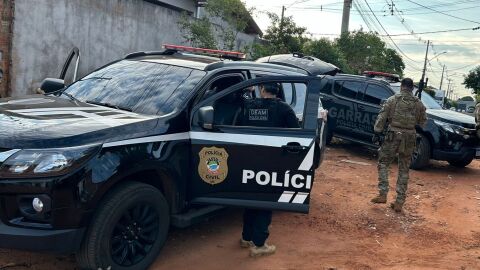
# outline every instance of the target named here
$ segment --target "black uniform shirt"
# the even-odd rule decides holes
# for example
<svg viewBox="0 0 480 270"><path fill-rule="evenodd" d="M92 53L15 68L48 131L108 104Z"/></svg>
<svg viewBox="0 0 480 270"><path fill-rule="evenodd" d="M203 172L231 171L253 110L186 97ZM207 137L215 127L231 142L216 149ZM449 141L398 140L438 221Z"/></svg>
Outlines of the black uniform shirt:
<svg viewBox="0 0 480 270"><path fill-rule="evenodd" d="M245 100L241 122L242 126L274 127L293 128L300 128L299 123L294 111L288 104L279 99L273 98L266 99L264 98L258 98L260 99Z"/></svg>

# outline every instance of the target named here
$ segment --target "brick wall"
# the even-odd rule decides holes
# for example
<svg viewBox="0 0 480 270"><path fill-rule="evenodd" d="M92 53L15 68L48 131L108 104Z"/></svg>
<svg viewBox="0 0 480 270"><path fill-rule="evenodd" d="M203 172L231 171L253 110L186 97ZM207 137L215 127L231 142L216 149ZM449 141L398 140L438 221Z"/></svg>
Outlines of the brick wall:
<svg viewBox="0 0 480 270"><path fill-rule="evenodd" d="M12 31L13 10L14 0L0 0L0 78L0 97L5 97L10 94L9 86L10 86L9 70L10 66L11 43Z"/></svg>

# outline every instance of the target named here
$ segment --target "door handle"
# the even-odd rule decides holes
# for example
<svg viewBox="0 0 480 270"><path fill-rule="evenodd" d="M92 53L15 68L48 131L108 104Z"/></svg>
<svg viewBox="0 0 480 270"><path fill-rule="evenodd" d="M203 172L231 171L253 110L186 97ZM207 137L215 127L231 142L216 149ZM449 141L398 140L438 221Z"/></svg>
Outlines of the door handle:
<svg viewBox="0 0 480 270"><path fill-rule="evenodd" d="M298 153L304 150L306 150L306 147L301 145L297 142L290 142L286 144L288 145L283 145L282 148L288 152L293 153Z"/></svg>

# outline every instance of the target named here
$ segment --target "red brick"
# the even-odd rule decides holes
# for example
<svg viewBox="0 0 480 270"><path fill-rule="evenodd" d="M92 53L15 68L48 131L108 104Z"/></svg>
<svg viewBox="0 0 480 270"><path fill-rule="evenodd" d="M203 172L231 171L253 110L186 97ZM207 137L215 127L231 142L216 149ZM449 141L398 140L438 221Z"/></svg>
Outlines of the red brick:
<svg viewBox="0 0 480 270"><path fill-rule="evenodd" d="M12 26L14 4L14 0L0 0L0 50L2 53L2 58L0 62L0 68L3 72L3 77L0 81L0 97L5 97L10 95L10 76L9 76L11 53Z"/></svg>

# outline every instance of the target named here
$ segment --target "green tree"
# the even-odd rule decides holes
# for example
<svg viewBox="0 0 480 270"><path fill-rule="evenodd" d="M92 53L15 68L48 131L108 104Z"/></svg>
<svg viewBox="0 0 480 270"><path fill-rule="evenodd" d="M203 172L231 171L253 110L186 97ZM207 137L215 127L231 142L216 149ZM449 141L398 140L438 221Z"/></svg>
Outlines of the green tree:
<svg viewBox="0 0 480 270"><path fill-rule="evenodd" d="M209 0L205 8L208 15L200 19L192 18L185 14L181 18L178 23L183 34L183 38L193 46L215 49L224 49L228 50L241 49L236 47L236 41L239 33L245 31L251 18L252 9L247 10L243 2L239 0Z"/></svg>
<svg viewBox="0 0 480 270"><path fill-rule="evenodd" d="M307 32L305 28L297 25L291 16L284 17L283 22L277 14L269 12L267 14L271 22L264 35L265 44L260 44L258 43L253 46L253 50L251 54L253 59L274 54L280 54L298 52L303 52L303 46L310 39L306 36Z"/></svg>
<svg viewBox="0 0 480 270"><path fill-rule="evenodd" d="M239 0L208 0L206 8L208 14L214 17L212 19L218 18L227 24L220 22L216 23L212 21L220 38L224 44L223 48L229 50L235 50L236 40L239 33L245 31L251 19L251 14L253 13L253 9L246 9L245 4Z"/></svg>
<svg viewBox="0 0 480 270"><path fill-rule="evenodd" d="M424 92L429 94L431 97L435 98L435 90L433 90L433 87L429 86L426 87L428 88L423 89Z"/></svg>
<svg viewBox="0 0 480 270"><path fill-rule="evenodd" d="M475 101L473 97L469 96L466 96L461 98L458 100L465 101Z"/></svg>
<svg viewBox="0 0 480 270"><path fill-rule="evenodd" d="M196 19L192 19L187 15L183 13L182 17L178 23L181 29L183 35L182 36L185 40L193 46L196 47L215 49L217 48L217 44L215 36L213 30L212 25L207 18Z"/></svg>
<svg viewBox="0 0 480 270"><path fill-rule="evenodd" d="M354 72L359 74L366 70L372 70L393 73L403 76L403 72L405 65L400 55L395 50L387 48L385 42L382 41L376 33L359 30L343 34L336 41L336 45L348 61L351 68Z"/></svg>
<svg viewBox="0 0 480 270"><path fill-rule="evenodd" d="M322 38L317 40L311 40L305 43L303 50L305 54L310 55L337 66L347 73L351 72L351 69L348 63L343 54L333 42L326 38Z"/></svg>
<svg viewBox="0 0 480 270"><path fill-rule="evenodd" d="M477 66L477 67L473 69L465 76L463 84L464 84L466 88L472 89L472 93L477 95L477 98L480 94L480 66Z"/></svg>

